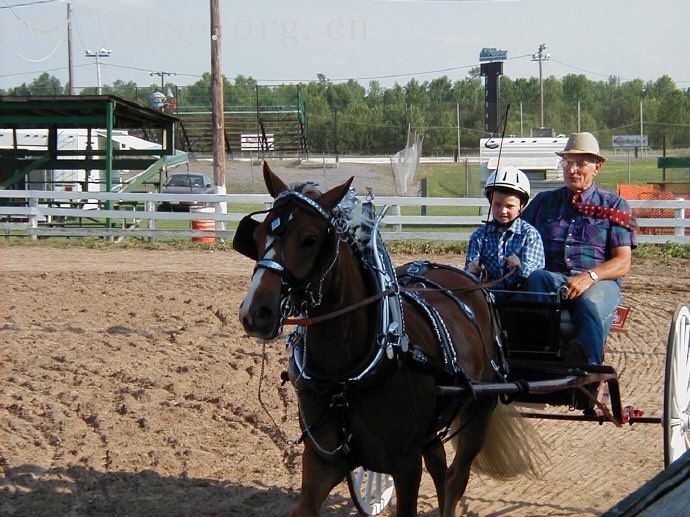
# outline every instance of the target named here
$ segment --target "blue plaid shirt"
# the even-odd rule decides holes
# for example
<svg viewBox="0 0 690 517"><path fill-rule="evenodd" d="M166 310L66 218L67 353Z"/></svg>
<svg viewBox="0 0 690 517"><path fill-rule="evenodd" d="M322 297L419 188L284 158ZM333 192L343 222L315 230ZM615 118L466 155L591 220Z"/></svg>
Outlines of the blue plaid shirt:
<svg viewBox="0 0 690 517"><path fill-rule="evenodd" d="M515 254L521 261L521 268L495 287L500 288L516 288L535 270L544 268L545 263L544 248L540 235L535 228L518 217L505 231L501 231L500 227L493 221L475 231L471 236L467 254L466 267L474 260L481 258L480 262L485 266L490 280L494 280L502 277L508 273L509 269L504 258Z"/></svg>
<svg viewBox="0 0 690 517"><path fill-rule="evenodd" d="M546 270L569 274L577 274L588 270L610 259L612 248L624 246L637 247L636 237L634 232L608 220L585 216L574 208L570 203L571 192L566 186L558 189L537 194L525 209L522 216L527 222L535 226L541 235L546 253ZM615 208L630 214L631 210L625 200L615 194L592 186L581 194L583 203Z"/></svg>

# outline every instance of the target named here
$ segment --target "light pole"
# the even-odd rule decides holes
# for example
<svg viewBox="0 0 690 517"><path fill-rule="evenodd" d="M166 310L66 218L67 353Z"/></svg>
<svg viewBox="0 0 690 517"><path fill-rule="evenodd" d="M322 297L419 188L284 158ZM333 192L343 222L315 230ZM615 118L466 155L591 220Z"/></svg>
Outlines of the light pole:
<svg viewBox="0 0 690 517"><path fill-rule="evenodd" d="M95 58L96 62L97 74L97 94L100 95L101 93L101 87L100 64L100 58L109 57L112 51L101 47L101 49L97 51L93 51L86 49L85 53L86 57Z"/></svg>
<svg viewBox="0 0 690 517"><path fill-rule="evenodd" d="M548 60L550 58L550 54L543 52L547 47L545 43L541 43L538 49L538 52L532 55L532 61L539 61L539 73L540 95L540 127L544 127L544 97L543 84L542 63L544 60Z"/></svg>
<svg viewBox="0 0 690 517"><path fill-rule="evenodd" d="M175 73L163 71L159 71L161 72L150 72L150 77L156 76L160 76L161 80L161 93L163 93L164 88L165 76L171 76L178 75Z"/></svg>

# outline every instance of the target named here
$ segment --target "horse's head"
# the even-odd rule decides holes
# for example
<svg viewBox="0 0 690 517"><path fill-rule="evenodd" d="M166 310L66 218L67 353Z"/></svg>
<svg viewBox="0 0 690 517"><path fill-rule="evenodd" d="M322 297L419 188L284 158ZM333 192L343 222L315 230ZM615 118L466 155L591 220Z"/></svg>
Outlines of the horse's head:
<svg viewBox="0 0 690 517"><path fill-rule="evenodd" d="M275 199L272 209L247 215L240 223L233 241L234 249L246 256L257 261L250 289L240 306L239 317L248 335L265 339L273 339L278 335L284 318L293 310L302 311L320 303L322 283L337 258L339 238L336 234L332 212L348 191L353 178L323 194L310 183L303 184L290 188L272 172L268 164L264 161L264 178L268 191ZM263 222L253 219L258 214L266 214ZM306 306L294 307L295 303Z"/></svg>

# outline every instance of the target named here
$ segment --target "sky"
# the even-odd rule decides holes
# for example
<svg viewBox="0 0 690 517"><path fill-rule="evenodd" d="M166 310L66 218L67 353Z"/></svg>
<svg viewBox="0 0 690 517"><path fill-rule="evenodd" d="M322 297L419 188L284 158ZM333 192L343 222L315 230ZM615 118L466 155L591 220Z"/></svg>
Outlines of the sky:
<svg viewBox="0 0 690 517"><path fill-rule="evenodd" d="M550 59L543 61L543 77L582 74L594 80L605 80L613 74L623 81L639 78L648 81L668 74L680 88L690 88L690 0L387 0L221 0L222 71L226 77L251 76L263 84L307 82L322 74L332 81L356 79L366 87L372 79L387 87L414 79L422 82L446 75L453 81L465 78L471 68L478 66L481 48L492 47L506 50L508 58L502 68L509 78L538 77L538 63L531 58L543 42ZM97 85L95 59L86 57L86 50L109 49L112 55L101 60L102 84L110 84L119 79L144 86L160 82L160 76L150 76L151 72L175 73L164 79L181 86L193 83L210 70L210 1L202 0L72 0L74 80L76 87ZM66 84L68 76L67 2L62 0L0 0L0 89L30 82L45 70Z"/></svg>

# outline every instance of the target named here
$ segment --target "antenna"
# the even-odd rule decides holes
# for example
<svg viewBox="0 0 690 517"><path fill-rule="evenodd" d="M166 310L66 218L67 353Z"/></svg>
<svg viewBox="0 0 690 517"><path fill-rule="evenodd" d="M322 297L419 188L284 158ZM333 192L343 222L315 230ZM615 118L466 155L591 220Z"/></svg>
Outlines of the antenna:
<svg viewBox="0 0 690 517"><path fill-rule="evenodd" d="M499 150L495 172L500 169L500 162L502 149L502 145L504 140L507 124L507 119L510 107L510 104L508 104L502 121L499 124L496 130L491 136L489 140L484 144L486 148L493 149L499 148ZM500 144L492 143L494 144L489 145L490 140L494 138L496 133L501 126L502 122L503 127L500 142ZM483 251L486 241L486 230L483 235L482 242L480 247L478 264L481 268ZM486 227L490 221L491 213L492 195L489 199L489 209L487 212L487 217L484 223ZM494 176L492 185L485 185L485 191L496 183L497 176L495 174Z"/></svg>

